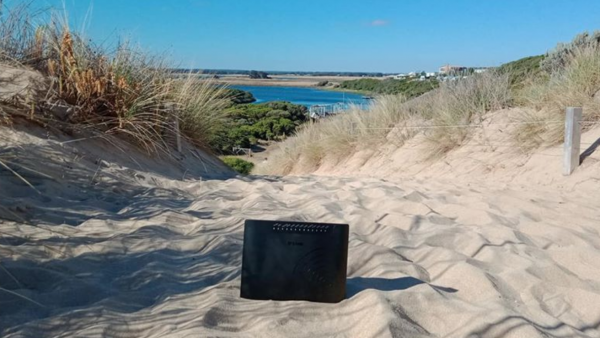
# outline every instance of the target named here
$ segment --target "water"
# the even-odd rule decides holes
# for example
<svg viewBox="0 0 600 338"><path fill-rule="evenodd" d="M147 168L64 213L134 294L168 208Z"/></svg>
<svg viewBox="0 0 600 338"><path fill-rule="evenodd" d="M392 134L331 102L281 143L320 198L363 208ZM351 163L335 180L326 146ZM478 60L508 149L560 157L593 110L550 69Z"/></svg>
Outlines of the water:
<svg viewBox="0 0 600 338"><path fill-rule="evenodd" d="M256 103L260 103L274 101L287 101L296 104L304 105L309 107L315 105L332 105L340 103L363 105L367 104L369 100L364 99L362 95L357 94L303 87L290 87L268 86L251 86L235 85L230 87L251 92L257 100Z"/></svg>

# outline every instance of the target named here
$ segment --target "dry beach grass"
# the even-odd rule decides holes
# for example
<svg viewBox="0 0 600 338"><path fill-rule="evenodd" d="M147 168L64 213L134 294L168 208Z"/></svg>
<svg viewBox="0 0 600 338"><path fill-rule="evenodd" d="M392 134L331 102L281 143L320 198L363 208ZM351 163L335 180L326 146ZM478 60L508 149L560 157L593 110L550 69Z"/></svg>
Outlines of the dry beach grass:
<svg viewBox="0 0 600 338"><path fill-rule="evenodd" d="M277 174L286 174L297 164L304 166L306 171L317 168L324 159L333 160L342 160L363 149L374 149L391 141L400 148L405 142L419 134L425 134L426 153L431 157L438 157L461 145L469 135L472 124L480 123L484 114L508 106L512 99L507 75L490 72L463 80L443 83L440 88L415 99L407 100L401 96L379 96L368 110L355 108L348 112L306 126L293 137L282 143L279 152L275 152L259 172Z"/></svg>
<svg viewBox="0 0 600 338"><path fill-rule="evenodd" d="M29 14L27 6L17 8L6 14L0 25L0 59L5 65L1 74L6 75L13 68L27 68L39 72L41 79L29 95L13 95L11 101L4 100L4 106L12 106L14 115L21 111L22 117L48 124L48 112L59 118L52 121L55 125L77 125L79 130L85 129L111 134L119 134L144 147L147 152L166 151L164 134L173 131L173 123L175 119L179 120L184 134L194 145L205 147L212 128L216 125L220 110L229 102L223 95L224 88L215 86L210 82L199 82L190 76L185 79L172 79L168 65L161 57L154 57L126 43L121 43L110 51L83 38L71 30L66 19L54 15L44 24L34 24L35 20Z"/></svg>
<svg viewBox="0 0 600 338"><path fill-rule="evenodd" d="M316 169L323 161L334 162L349 158L359 152L384 146L390 143L399 148L408 140L418 135L424 136L422 153L431 158L438 158L470 142L473 130L480 127L486 117L507 108L518 108L520 113L511 115L510 125L517 125L511 131L511 142L519 151L528 153L541 147L553 146L562 141L564 129L564 111L567 106L584 107L584 130L594 126L600 119L600 103L598 95L600 91L600 46L596 40L584 45L573 45L561 59L561 66L553 68L544 76L527 79L525 83L517 88L511 88L509 74L491 70L485 73L475 75L463 80L443 83L440 88L408 101L400 97L379 97L368 111L356 110L309 125L295 136L282 144L279 152L274 152L262 168L258 166L257 173L286 174L296 167L298 172L308 173Z"/></svg>

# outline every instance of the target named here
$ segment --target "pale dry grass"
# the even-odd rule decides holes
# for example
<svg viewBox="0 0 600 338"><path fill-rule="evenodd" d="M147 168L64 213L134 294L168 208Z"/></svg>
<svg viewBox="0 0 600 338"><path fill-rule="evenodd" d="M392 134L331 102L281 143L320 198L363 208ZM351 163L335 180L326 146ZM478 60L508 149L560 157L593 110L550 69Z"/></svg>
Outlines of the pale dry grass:
<svg viewBox="0 0 600 338"><path fill-rule="evenodd" d="M338 162L361 150L373 150L388 142L399 147L419 133L425 134L428 146L426 151L428 156L439 156L460 145L468 136L470 123L479 123L478 118L488 111L504 108L510 104L511 98L508 76L490 72L451 82L445 83L438 89L411 100L407 100L402 96L384 96L377 98L369 110L354 109L303 127L295 135L282 143L279 150L271 155L268 164L257 167L256 172L270 174L286 174L299 166L304 171L309 171L317 168L325 158L334 163Z"/></svg>
<svg viewBox="0 0 600 338"><path fill-rule="evenodd" d="M89 40L72 31L64 18L54 15L41 24L34 24L27 11L27 7L18 7L11 13L6 15L0 25L0 62L16 64L35 69L50 79L48 91L37 96L33 102L22 102L22 108L39 107L58 104L73 107L65 122L87 129L122 135L151 152L166 150L165 135L174 133L174 120L179 119L184 135L197 146L208 147L207 142L219 121L217 117L228 102L223 93L224 88L216 86L210 82L199 82L190 76L186 79L177 79L172 76L169 65L163 58L153 56L127 43L122 43L110 49L95 45ZM42 109L32 109L31 119L41 118Z"/></svg>
<svg viewBox="0 0 600 338"><path fill-rule="evenodd" d="M333 161L339 161L349 156L357 150L374 147L384 142L387 136L395 126L408 120L411 113L405 97L401 96L381 96L376 99L370 109L362 110L357 107L353 107L348 111L320 121L305 124L298 130L294 136L284 141L277 152L272 157L273 164L266 166L259 166L256 171L263 173L288 173L296 166L300 166L307 170L316 169L325 157Z"/></svg>
<svg viewBox="0 0 600 338"><path fill-rule="evenodd" d="M548 80L542 80L532 83L523 90L519 101L525 105L534 109L536 113L523 115L519 120L522 124L514 131L514 137L519 145L526 149L532 149L544 145L553 145L562 142L564 135L564 116L566 107L583 107L583 119L591 122L600 120L600 98L598 93L600 89L600 46L596 43L591 43L585 46L572 49L568 56L564 56L565 67L554 69Z"/></svg>
<svg viewBox="0 0 600 338"><path fill-rule="evenodd" d="M430 151L430 156L440 156L461 145L469 136L472 123L480 123L483 115L487 112L508 107L512 100L509 78L507 74L501 74L494 71L489 71L482 74L478 74L464 79L443 83L438 90L431 93L422 107L421 116L430 123L431 127L425 134Z"/></svg>

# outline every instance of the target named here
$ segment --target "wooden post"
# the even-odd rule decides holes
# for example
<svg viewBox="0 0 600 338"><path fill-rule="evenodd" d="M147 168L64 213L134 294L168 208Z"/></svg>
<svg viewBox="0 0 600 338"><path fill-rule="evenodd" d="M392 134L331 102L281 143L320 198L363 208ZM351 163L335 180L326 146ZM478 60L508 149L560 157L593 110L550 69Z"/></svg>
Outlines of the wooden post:
<svg viewBox="0 0 600 338"><path fill-rule="evenodd" d="M179 121L176 110L176 106L172 105L171 109L172 115L174 119L174 127L175 135L176 149L178 152L182 152L181 139L179 124Z"/></svg>
<svg viewBox="0 0 600 338"><path fill-rule="evenodd" d="M579 166L580 158L580 150L581 130L580 123L582 116L582 107L568 107L566 110L565 133L564 146L563 171L563 175L568 176Z"/></svg>

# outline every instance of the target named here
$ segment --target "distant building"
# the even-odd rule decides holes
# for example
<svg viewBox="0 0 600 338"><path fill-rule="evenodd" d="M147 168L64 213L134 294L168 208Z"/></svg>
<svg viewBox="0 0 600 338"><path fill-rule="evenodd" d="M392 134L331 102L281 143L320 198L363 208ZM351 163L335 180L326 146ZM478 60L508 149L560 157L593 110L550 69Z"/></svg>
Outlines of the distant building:
<svg viewBox="0 0 600 338"><path fill-rule="evenodd" d="M489 69L487 68L477 68L473 70L475 71L474 72L478 74L480 74L485 72Z"/></svg>
<svg viewBox="0 0 600 338"><path fill-rule="evenodd" d="M468 68L462 66L450 65L445 65L441 67L440 66L439 73L447 75L448 74L458 73L459 72L464 71Z"/></svg>
<svg viewBox="0 0 600 338"><path fill-rule="evenodd" d="M434 72L427 72L426 75L427 78L435 77L437 74Z"/></svg>

